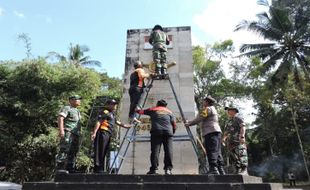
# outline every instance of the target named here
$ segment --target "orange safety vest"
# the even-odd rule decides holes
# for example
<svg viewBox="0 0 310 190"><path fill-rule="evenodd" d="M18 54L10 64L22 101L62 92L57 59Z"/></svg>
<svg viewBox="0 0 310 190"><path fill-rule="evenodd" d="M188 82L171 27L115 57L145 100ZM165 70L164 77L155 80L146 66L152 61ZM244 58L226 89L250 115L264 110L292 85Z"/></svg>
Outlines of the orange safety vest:
<svg viewBox="0 0 310 190"><path fill-rule="evenodd" d="M108 120L103 120L101 124L100 125L100 129L105 130L107 130L108 132L109 128L109 125Z"/></svg>

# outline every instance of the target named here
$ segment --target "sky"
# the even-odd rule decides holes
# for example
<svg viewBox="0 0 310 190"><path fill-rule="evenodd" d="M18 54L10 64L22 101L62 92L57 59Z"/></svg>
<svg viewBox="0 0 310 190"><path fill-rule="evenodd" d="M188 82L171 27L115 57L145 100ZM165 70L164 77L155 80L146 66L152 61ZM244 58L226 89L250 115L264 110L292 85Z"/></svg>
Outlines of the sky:
<svg viewBox="0 0 310 190"><path fill-rule="evenodd" d="M56 52L62 55L68 56L70 43L89 46L90 51L85 55L89 55L91 59L100 61L102 66L96 69L101 72L107 72L110 77L117 77L121 78L124 72L127 29L137 29L152 28L157 24L167 27L190 26L192 33L192 45L199 45L203 46L228 39L232 39L237 49L242 43L258 42L259 39L254 35L246 31L234 32L235 26L243 20L255 20L255 15L265 10L262 6L257 5L256 0L152 0L82 0L0 0L0 60L13 60L17 61L26 58L26 50L23 42L18 40L18 35L25 33L31 38L31 52L34 58L41 56L45 56L50 52ZM245 109L245 112L251 113L253 111ZM223 66L227 68L228 64Z"/></svg>
<svg viewBox="0 0 310 190"><path fill-rule="evenodd" d="M156 23L166 27L190 26L192 31L192 41L193 45L200 45L211 44L217 41L232 39L237 45L246 42L255 41L256 38L250 33L245 31L239 32L233 32L236 25L244 19L251 20L255 19L255 15L262 11L262 7L257 5L255 0L159 0L155 1L149 0L86 0L0 0L0 60L21 60L26 57L26 50L22 41L18 40L18 35L25 33L31 38L31 52L34 58L40 56L44 56L53 51L63 55L68 55L70 43L89 46L90 51L86 53L94 60L100 61L103 65L96 70L107 72L110 77L121 77L124 71L126 42L126 33L128 29L135 29L152 28Z"/></svg>

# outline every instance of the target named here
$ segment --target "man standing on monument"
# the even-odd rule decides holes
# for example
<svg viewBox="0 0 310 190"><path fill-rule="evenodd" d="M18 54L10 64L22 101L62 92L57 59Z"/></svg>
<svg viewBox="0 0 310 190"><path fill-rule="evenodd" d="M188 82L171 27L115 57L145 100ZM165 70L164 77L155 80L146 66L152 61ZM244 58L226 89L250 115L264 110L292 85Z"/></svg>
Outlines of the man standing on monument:
<svg viewBox="0 0 310 190"><path fill-rule="evenodd" d="M167 63L166 57L167 49L166 45L169 45L170 42L168 37L161 26L156 24L152 30L150 37L149 42L153 47L153 62L154 62L156 66L155 70L156 74L161 75L166 75L167 73L167 67L166 63Z"/></svg>
<svg viewBox="0 0 310 190"><path fill-rule="evenodd" d="M245 130L246 132L244 120L239 117L235 115L240 112L239 111L236 107L232 106L228 107L225 107L225 110L227 110L227 114L229 118L225 126L225 130L223 138L223 143L225 143L228 150L230 154L230 158L231 158L235 166L237 174L246 175L248 174L247 171L248 162L247 149L245 142Z"/></svg>
<svg viewBox="0 0 310 190"><path fill-rule="evenodd" d="M150 75L144 71L142 64L140 61L138 61L134 64L134 68L135 70L131 73L130 78L130 86L129 90L130 102L129 117L130 123L135 122L140 122L136 117L135 110L140 101L142 95L144 91L145 86L144 79L149 77Z"/></svg>
<svg viewBox="0 0 310 190"><path fill-rule="evenodd" d="M112 135L113 129L116 125L118 125L124 128L129 128L132 126L124 124L117 120L116 119L115 112L117 108L117 104L119 103L113 99L106 101L106 106L102 113L99 114L97 121L90 139L94 142L94 172L97 173L104 173L105 163L105 158L108 152L109 148L110 140Z"/></svg>
<svg viewBox="0 0 310 190"><path fill-rule="evenodd" d="M56 156L56 166L57 172L62 172L66 173L70 172L74 172L75 162L77 153L79 149L80 133L81 126L80 125L80 120L81 116L79 111L77 107L81 105L81 97L78 95L74 95L69 97L69 105L63 107L58 114L58 124L60 140L59 147L61 148Z"/></svg>
<svg viewBox="0 0 310 190"><path fill-rule="evenodd" d="M213 106L216 101L215 99L210 96L208 96L204 98L203 106L204 104L204 109L194 120L190 121L186 121L185 126L187 127L198 124L198 123L202 122L202 134L204 137L205 147L207 152L207 156L210 168L208 174L213 174L217 175L219 174L224 175L225 173L223 166L224 166L224 163L221 151L221 136L222 134L221 129L219 125L218 118L218 114L214 106Z"/></svg>
<svg viewBox="0 0 310 190"><path fill-rule="evenodd" d="M159 155L162 143L163 144L165 156L164 154L164 166L165 174L170 175L172 174L171 171L173 167L172 163L173 153L173 135L176 129L176 125L175 118L172 113L167 107L167 102L164 100L159 100L156 106L148 109L142 110L137 110L137 113L146 115L150 116L151 120L151 128L150 132L151 134L151 157L150 155L151 166L149 172L146 174L158 174L157 172L159 164Z"/></svg>

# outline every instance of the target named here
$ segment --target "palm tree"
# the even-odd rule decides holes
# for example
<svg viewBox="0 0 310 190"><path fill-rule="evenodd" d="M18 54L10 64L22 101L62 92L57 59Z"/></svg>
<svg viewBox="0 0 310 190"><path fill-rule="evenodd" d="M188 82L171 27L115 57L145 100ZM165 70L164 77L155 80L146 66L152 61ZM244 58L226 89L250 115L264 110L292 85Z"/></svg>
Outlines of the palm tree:
<svg viewBox="0 0 310 190"><path fill-rule="evenodd" d="M294 73L296 81L299 81L300 72L299 71L301 68L306 79L310 82L310 78L309 74L310 70L310 66L306 58L310 53L310 30L309 26L310 22L310 17L307 16L307 10L302 7L297 8L294 14L289 15L289 9L282 9L269 5L267 0L257 0L258 4L269 7L269 11L258 14L257 13L258 21L243 21L238 25L237 25L235 30L247 29L248 30L256 33L270 42L266 43L248 44L243 44L240 49L241 55L239 56L249 56L247 57L258 56L263 60L263 65L260 73L263 75L275 68L275 72L272 76L273 82L286 81L289 74Z"/></svg>
<svg viewBox="0 0 310 190"><path fill-rule="evenodd" d="M292 73L296 82L298 82L300 74L299 71L301 67L305 78L310 82L310 78L309 74L310 70L310 66L307 58L310 54L310 19L308 11L310 9L300 6L294 7L294 11L289 10L289 8L283 9L274 6L270 6L267 0L257 0L258 4L269 7L269 11L258 14L258 21L243 21L236 27L236 31L244 29L257 33L266 40L271 41L267 43L249 44L243 44L240 49L241 56L249 56L247 57L258 56L263 60L263 65L260 71L262 75L267 74L268 71L274 71L271 69L275 68L275 72L272 76L272 82L281 82L288 81L288 75ZM309 182L310 181L310 177L305 156L296 121L296 113L292 110L292 118L299 141L299 145L302 153L304 163L308 177Z"/></svg>
<svg viewBox="0 0 310 190"><path fill-rule="evenodd" d="M49 52L48 57L54 56L61 61L65 61L70 63L76 66L76 67L88 65L94 65L99 66L102 64L98 61L94 60L90 60L90 56L84 56L84 53L89 51L89 48L86 46L85 45L81 46L77 44L74 46L70 43L69 51L69 55L68 58L58 53L54 52Z"/></svg>
<svg viewBox="0 0 310 190"><path fill-rule="evenodd" d="M89 51L89 48L86 46L85 45L83 46L78 45L72 46L72 44L70 44L70 48L69 61L73 64L78 67L78 66L83 65L95 65L99 66L102 64L98 61L94 60L90 60L90 56L84 56L84 53Z"/></svg>

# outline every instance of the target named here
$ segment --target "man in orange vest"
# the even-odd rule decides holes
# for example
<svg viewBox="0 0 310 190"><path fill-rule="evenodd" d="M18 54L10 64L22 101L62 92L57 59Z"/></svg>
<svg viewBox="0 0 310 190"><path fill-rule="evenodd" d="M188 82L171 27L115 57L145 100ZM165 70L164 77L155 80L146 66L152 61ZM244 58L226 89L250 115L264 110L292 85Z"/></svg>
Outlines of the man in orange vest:
<svg viewBox="0 0 310 190"><path fill-rule="evenodd" d="M117 104L119 103L113 99L106 101L106 107L103 112L99 114L95 127L91 136L92 141L93 139L94 145L94 172L97 173L104 173L105 166L104 168L105 159L106 155L108 152L110 141L112 134L113 128L117 125L118 125L124 128L129 128L132 126L124 124L117 120L116 119L115 112L117 108Z"/></svg>
<svg viewBox="0 0 310 190"><path fill-rule="evenodd" d="M138 61L134 64L134 68L135 70L131 73L130 78L130 86L129 91L130 101L129 118L130 122L140 122L136 117L135 110L139 102L144 91L145 86L144 79L150 77L150 75L144 71L142 63L139 61Z"/></svg>

